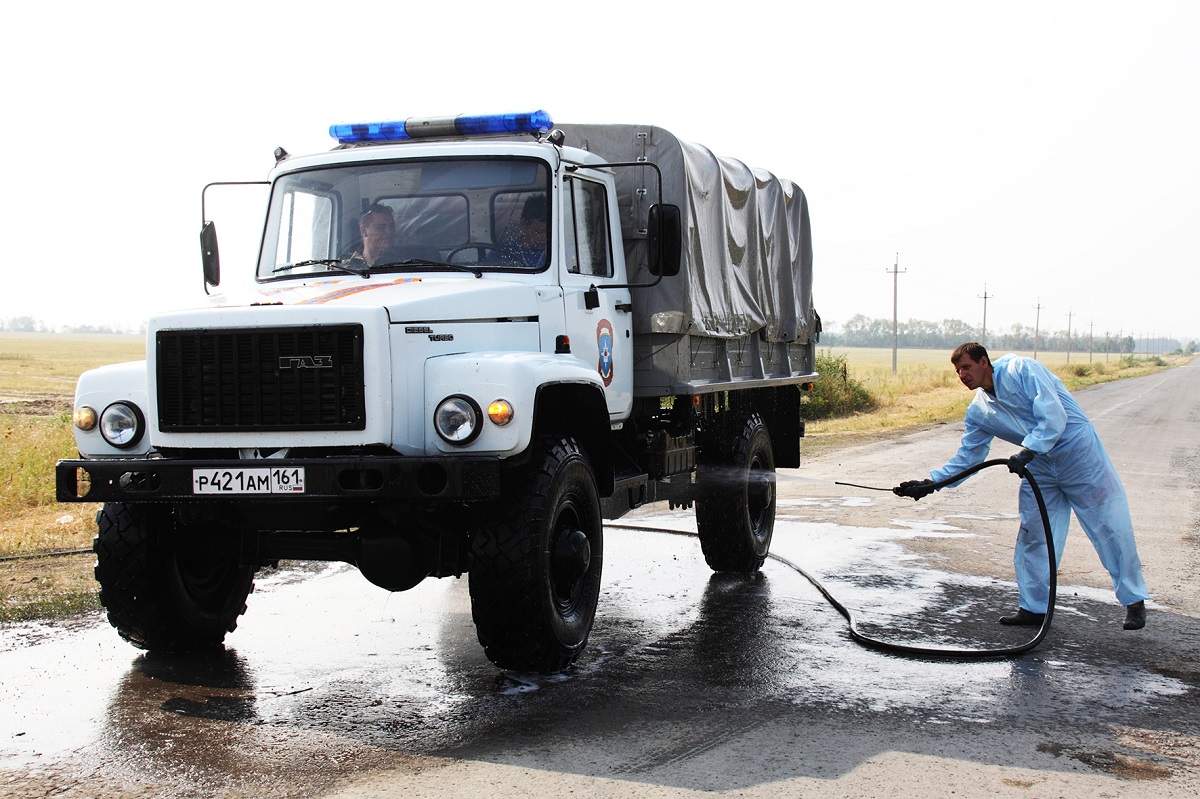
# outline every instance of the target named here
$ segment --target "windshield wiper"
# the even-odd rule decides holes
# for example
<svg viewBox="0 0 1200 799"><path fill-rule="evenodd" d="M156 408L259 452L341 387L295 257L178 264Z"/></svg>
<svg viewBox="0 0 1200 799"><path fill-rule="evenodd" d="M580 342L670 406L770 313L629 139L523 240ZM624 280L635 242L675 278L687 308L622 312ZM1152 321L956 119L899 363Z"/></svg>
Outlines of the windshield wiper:
<svg viewBox="0 0 1200 799"><path fill-rule="evenodd" d="M307 266L327 266L339 271L357 275L366 278L370 277L370 267L365 264L360 268L349 266L349 262L362 259L311 259L279 266L272 270L272 274Z"/></svg>
<svg viewBox="0 0 1200 799"><path fill-rule="evenodd" d="M465 271L474 274L476 278L482 278L483 271L480 268L462 264L455 264L442 261L437 261L420 258L408 258L403 260L377 264L373 267L377 269L386 267L407 266L430 266L457 271Z"/></svg>

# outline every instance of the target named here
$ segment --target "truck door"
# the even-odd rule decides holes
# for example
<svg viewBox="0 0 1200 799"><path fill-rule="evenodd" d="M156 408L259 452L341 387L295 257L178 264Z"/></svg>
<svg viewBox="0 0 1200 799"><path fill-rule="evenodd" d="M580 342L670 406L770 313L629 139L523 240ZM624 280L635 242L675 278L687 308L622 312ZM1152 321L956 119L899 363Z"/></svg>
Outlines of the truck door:
<svg viewBox="0 0 1200 799"><path fill-rule="evenodd" d="M623 248L619 240L620 228L615 216L616 207L606 182L577 173L564 177L562 197L562 230L560 279L564 294L566 320L573 354L593 364L605 384L610 419L626 418L632 407L632 310L628 288L591 290L596 285L625 282L623 272L618 280L617 267L623 264Z"/></svg>

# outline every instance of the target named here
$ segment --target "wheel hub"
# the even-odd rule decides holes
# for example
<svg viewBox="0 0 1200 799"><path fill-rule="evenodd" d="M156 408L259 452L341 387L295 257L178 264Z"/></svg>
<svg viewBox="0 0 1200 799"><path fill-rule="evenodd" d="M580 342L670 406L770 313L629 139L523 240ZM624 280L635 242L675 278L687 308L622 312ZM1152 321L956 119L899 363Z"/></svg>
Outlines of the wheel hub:
<svg viewBox="0 0 1200 799"><path fill-rule="evenodd" d="M586 534L580 529L569 529L560 533L556 539L552 556L552 561L556 584L560 589L572 586L587 573L591 560L591 546Z"/></svg>
<svg viewBox="0 0 1200 799"><path fill-rule="evenodd" d="M751 514L757 516L771 506L774 501L774 494L775 488L770 473L752 471L748 480L747 490Z"/></svg>

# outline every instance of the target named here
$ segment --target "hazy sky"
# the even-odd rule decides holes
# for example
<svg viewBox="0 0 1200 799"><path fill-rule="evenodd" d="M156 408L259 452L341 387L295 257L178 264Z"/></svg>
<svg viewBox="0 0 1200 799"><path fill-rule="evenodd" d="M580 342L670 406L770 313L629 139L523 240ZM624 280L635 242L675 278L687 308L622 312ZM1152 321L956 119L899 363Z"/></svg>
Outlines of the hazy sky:
<svg viewBox="0 0 1200 799"><path fill-rule="evenodd" d="M558 121L649 123L797 182L808 195L814 240L816 308L827 322L842 323L857 313L891 319L897 253L900 319L982 321L986 285L988 331L1023 325L1063 329L1200 339L1197 303L1200 215L1200 3L1184 2L736 2L708 14L696 2L514 3L412 3L212 2L184 7L157 2L66 2L7 4L1 12L5 118L0 134L8 160L2 217L9 285L0 295L0 319L30 315L49 324L137 325L153 312L204 304L198 244L201 188L210 181L264 179L277 145L295 154L328 149L330 123L544 108ZM208 207L220 230L225 275L249 268L262 211L236 213L224 198Z"/></svg>

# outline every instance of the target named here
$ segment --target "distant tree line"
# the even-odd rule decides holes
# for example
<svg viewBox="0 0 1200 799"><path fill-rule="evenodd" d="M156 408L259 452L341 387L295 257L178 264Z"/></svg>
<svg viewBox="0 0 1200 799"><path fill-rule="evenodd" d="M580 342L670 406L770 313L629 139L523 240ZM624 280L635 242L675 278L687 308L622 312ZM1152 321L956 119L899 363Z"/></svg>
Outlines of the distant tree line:
<svg viewBox="0 0 1200 799"><path fill-rule="evenodd" d="M986 336L980 328L956 319L946 319L940 322L911 319L897 324L896 341L898 347L922 349L952 349L962 342L979 341L991 350L1101 352L1117 354L1134 354L1167 353L1179 351L1196 352L1198 343L1192 341L1186 347L1176 339L1163 337L1139 338L1121 332L1098 334L1084 330L1071 330L1069 338L1066 330L1039 330L1016 323L1006 330L987 329ZM870 318L860 313L841 325L828 324L820 339L822 345L858 347L891 347L893 343L893 324L891 319Z"/></svg>
<svg viewBox="0 0 1200 799"><path fill-rule="evenodd" d="M121 328L108 325L67 325L57 328L46 325L42 320L27 316L22 316L0 320L0 332L49 333L84 333L117 334L144 333L146 329L145 323L141 323L138 329Z"/></svg>
<svg viewBox="0 0 1200 799"><path fill-rule="evenodd" d="M17 317L4 320L0 320L0 330L11 332L47 332L47 328L41 320L37 320L31 317L26 316L24 317Z"/></svg>

